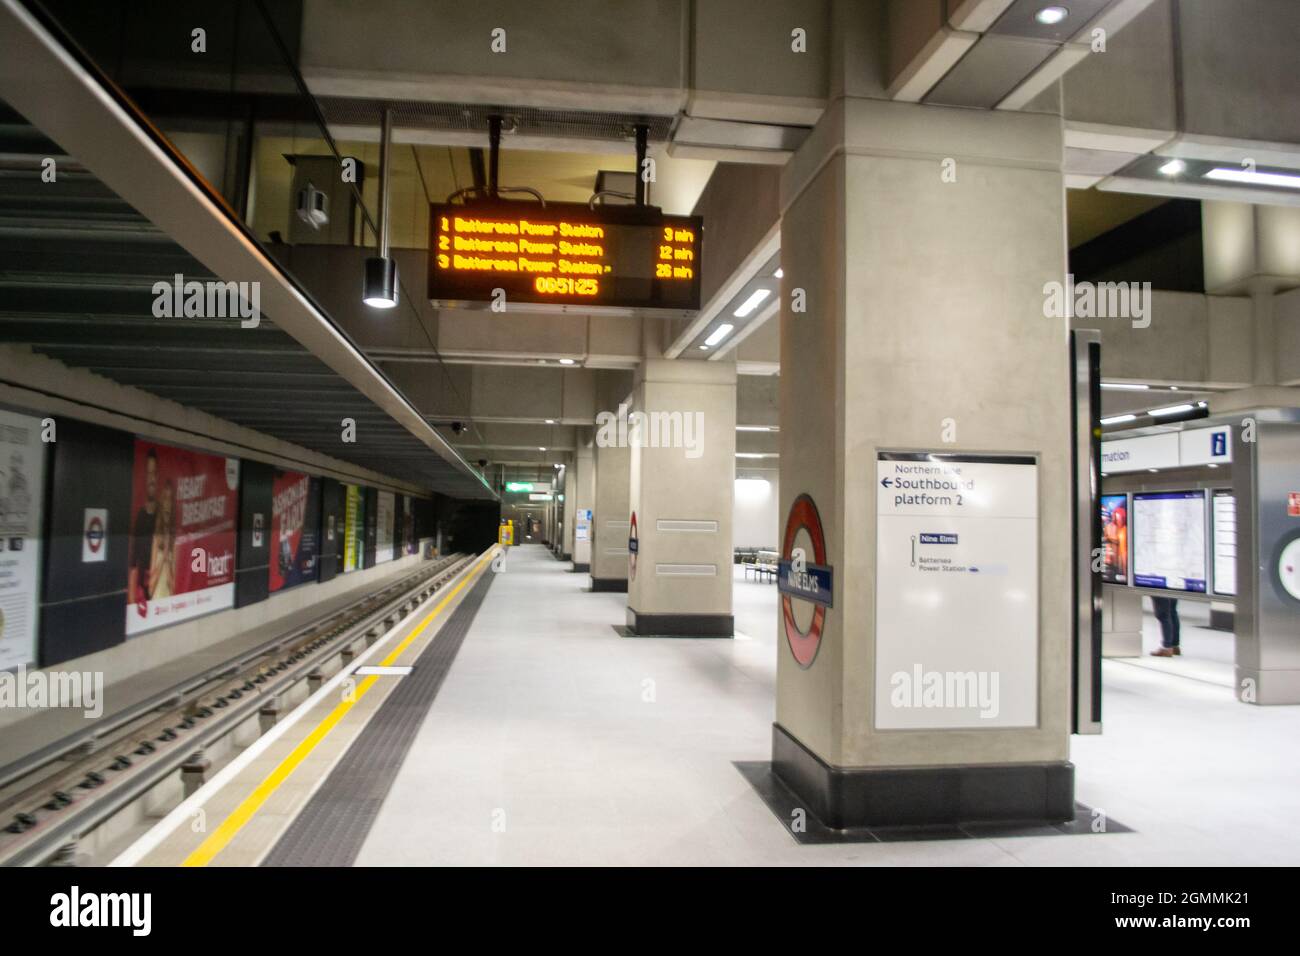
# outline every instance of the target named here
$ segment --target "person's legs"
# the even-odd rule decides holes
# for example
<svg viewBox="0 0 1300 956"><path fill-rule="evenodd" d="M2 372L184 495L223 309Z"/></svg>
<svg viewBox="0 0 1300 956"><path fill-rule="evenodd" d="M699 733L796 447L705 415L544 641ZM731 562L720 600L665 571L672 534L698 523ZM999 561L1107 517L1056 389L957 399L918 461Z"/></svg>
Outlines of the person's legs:
<svg viewBox="0 0 1300 956"><path fill-rule="evenodd" d="M1173 600L1166 598L1153 596L1151 600L1154 614L1161 626L1162 638L1162 647L1152 652L1153 656L1172 656L1176 653L1177 639L1174 622L1171 618Z"/></svg>
<svg viewBox="0 0 1300 956"><path fill-rule="evenodd" d="M1167 638L1166 645L1174 648L1176 653L1180 653L1180 620L1178 612L1176 599L1168 599L1168 617L1170 624L1170 638Z"/></svg>

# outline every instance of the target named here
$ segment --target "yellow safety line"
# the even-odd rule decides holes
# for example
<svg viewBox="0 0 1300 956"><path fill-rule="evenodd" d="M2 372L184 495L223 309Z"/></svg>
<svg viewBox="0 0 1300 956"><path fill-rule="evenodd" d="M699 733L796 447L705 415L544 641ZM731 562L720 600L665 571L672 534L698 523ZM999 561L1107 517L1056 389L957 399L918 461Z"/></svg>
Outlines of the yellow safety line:
<svg viewBox="0 0 1300 956"><path fill-rule="evenodd" d="M371 674L359 684L352 699L341 701L239 805L204 842L183 861L182 866L189 867L207 866L251 820L261 807L365 694L378 678ZM466 576L438 604L384 659L380 666L390 666L479 572L491 554L484 556Z"/></svg>

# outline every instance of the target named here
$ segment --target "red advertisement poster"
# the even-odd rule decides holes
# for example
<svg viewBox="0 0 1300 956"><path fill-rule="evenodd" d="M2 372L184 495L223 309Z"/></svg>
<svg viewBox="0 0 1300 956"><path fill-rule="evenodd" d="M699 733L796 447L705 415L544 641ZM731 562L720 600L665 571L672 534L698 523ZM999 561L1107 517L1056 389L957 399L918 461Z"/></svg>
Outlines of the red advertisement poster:
<svg viewBox="0 0 1300 956"><path fill-rule="evenodd" d="M129 636L233 606L239 461L137 439L135 445L129 549L127 632Z"/></svg>
<svg viewBox="0 0 1300 956"><path fill-rule="evenodd" d="M316 578L319 549L320 484L304 473L277 471L273 479L272 494L271 543L273 548L269 571L269 591L273 593Z"/></svg>

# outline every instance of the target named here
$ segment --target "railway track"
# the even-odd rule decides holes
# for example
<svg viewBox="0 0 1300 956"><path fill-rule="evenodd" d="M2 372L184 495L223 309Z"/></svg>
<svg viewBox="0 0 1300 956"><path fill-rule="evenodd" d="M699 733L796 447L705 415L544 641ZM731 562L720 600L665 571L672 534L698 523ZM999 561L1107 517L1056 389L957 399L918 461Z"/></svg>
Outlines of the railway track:
<svg viewBox="0 0 1300 956"><path fill-rule="evenodd" d="M93 832L172 784L168 802L175 804L217 769L209 756L215 753L233 760L240 736L256 738L313 691L325 677L349 663L359 642L372 643L469 565L475 555L456 554L422 568L346 606L190 678L126 710L101 718L89 732L61 740L0 769L0 866L73 865L78 861L78 846ZM141 816L141 824L161 810L156 798Z"/></svg>

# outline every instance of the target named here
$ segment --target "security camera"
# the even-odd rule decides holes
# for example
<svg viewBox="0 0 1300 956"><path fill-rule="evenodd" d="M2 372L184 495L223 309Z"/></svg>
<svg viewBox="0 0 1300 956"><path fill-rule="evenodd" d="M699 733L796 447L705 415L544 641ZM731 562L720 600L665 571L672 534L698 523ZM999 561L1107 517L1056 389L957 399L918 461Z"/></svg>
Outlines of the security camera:
<svg viewBox="0 0 1300 956"><path fill-rule="evenodd" d="M451 423L451 430L457 435L461 434L465 429L464 423L457 421Z"/></svg>
<svg viewBox="0 0 1300 956"><path fill-rule="evenodd" d="M479 459L478 464L480 468L486 468L489 463L487 459Z"/></svg>

